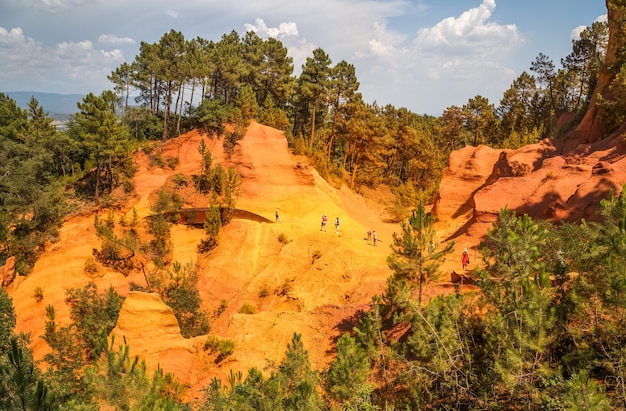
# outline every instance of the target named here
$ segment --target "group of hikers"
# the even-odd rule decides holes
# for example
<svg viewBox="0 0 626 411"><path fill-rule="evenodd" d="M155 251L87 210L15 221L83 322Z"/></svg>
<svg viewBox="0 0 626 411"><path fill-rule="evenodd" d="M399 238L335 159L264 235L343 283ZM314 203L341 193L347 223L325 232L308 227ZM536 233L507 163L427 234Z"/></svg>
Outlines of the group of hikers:
<svg viewBox="0 0 626 411"><path fill-rule="evenodd" d="M328 219L327 215L323 214L321 224L320 231L326 231L326 229ZM340 224L339 217L336 217L335 222L335 227L336 233L338 236L339 232L339 228Z"/></svg>
<svg viewBox="0 0 626 411"><path fill-rule="evenodd" d="M367 237L368 241L373 241L373 245L376 246L378 240L377 238L377 234L375 230L368 230L367 233Z"/></svg>
<svg viewBox="0 0 626 411"><path fill-rule="evenodd" d="M469 253L467 247L463 251L461 258L462 266L464 270L470 263ZM367 230L367 240L372 242L375 247L378 241L377 234L375 230ZM328 220L327 214L322 215L320 230L326 232L326 228ZM336 217L335 222L335 230L337 235L339 235L339 230L340 222L339 217ZM275 213L275 219L277 223L281 221L277 210Z"/></svg>
<svg viewBox="0 0 626 411"><path fill-rule="evenodd" d="M376 246L378 239L377 234L375 230L367 230L367 241L373 241L373 245ZM328 218L326 214L322 215L320 230L326 232L327 222L328 224ZM334 222L336 235L339 235L340 220L339 217L336 217ZM280 215L277 209L275 212L275 221L276 223L280 222Z"/></svg>

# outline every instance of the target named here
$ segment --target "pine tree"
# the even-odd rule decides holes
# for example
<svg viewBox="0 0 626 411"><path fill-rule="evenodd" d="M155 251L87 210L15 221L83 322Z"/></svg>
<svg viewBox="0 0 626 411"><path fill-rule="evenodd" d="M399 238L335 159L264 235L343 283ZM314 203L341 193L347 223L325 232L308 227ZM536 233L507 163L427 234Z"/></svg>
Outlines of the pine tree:
<svg viewBox="0 0 626 411"><path fill-rule="evenodd" d="M485 321L490 329L488 342L493 355L494 369L514 402L526 403L530 407L536 405L540 378L552 378L556 370L550 368L550 348L558 334L556 330L556 303L545 256L548 251L549 227L547 222L536 222L526 215L519 217L505 209L500 212L498 220L488 232L487 238L480 246L485 264L484 270L479 270L480 282L486 313Z"/></svg>
<svg viewBox="0 0 626 411"><path fill-rule="evenodd" d="M421 306L423 289L426 283L435 279L439 274L439 268L445 256L451 252L454 246L453 242L448 243L442 249L437 243L434 225L435 219L434 215L427 213L420 201L417 209L413 211L409 219L401 223L402 234L393 233L392 253L388 258L389 267L394 271L393 282L400 283L406 283L410 291L417 288L418 296L418 306Z"/></svg>
<svg viewBox="0 0 626 411"><path fill-rule="evenodd" d="M300 334L295 333L287 348L284 359L279 365L277 373L273 375L271 379L278 380L283 388L283 405L285 409L292 410L313 411L322 409L322 401L318 392L319 376L311 367L309 360L308 354L304 347Z"/></svg>
<svg viewBox="0 0 626 411"><path fill-rule="evenodd" d="M373 410L371 396L374 386L369 380L371 371L369 363L365 349L356 343L356 340L347 333L344 333L336 343L337 355L326 375L326 381L327 391L336 404L346 410Z"/></svg>

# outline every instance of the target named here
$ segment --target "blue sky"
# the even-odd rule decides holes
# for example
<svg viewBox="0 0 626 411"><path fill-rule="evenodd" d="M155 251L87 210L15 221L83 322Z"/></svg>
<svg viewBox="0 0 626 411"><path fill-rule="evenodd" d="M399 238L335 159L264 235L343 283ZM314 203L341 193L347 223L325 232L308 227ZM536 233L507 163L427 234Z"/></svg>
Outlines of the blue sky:
<svg viewBox="0 0 626 411"><path fill-rule="evenodd" d="M234 30L241 34L253 29L261 37L275 36L288 48L297 76L306 58L318 47L322 48L335 64L344 59L355 66L361 92L367 102L405 107L419 114L440 115L448 106L461 106L476 95L484 96L497 107L503 93L523 71L529 71L531 63L540 52L549 56L559 68L561 59L571 52L571 40L581 28L607 16L604 0L399 0L180 0L176 2L159 0L0 0L0 92L31 91L86 94L112 88L106 77L124 61L131 62L138 52L140 42L157 43L162 35L172 29L182 32L186 39L198 37L218 41L222 35Z"/></svg>

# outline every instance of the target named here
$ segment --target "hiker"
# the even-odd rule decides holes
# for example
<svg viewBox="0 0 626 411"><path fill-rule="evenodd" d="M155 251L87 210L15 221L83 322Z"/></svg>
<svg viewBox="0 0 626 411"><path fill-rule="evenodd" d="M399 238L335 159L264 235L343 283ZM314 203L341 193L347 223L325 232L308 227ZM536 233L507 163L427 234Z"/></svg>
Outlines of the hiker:
<svg viewBox="0 0 626 411"><path fill-rule="evenodd" d="M462 264L464 271L469 264L470 264L470 260L469 255L467 248L466 247L463 251L461 259Z"/></svg>
<svg viewBox="0 0 626 411"><path fill-rule="evenodd" d="M377 240L377 234L375 230L374 230L372 234L373 236L373 245L376 246Z"/></svg>
<svg viewBox="0 0 626 411"><path fill-rule="evenodd" d="M320 231L326 231L327 216L323 214L322 219Z"/></svg>
<svg viewBox="0 0 626 411"><path fill-rule="evenodd" d="M372 232L373 231L369 230L367 232L367 240L370 241L371 241L372 237Z"/></svg>
<svg viewBox="0 0 626 411"><path fill-rule="evenodd" d="M278 211L276 211L275 214L276 223L278 223L280 220Z"/></svg>
<svg viewBox="0 0 626 411"><path fill-rule="evenodd" d="M340 223L339 221L339 217L337 217L335 221L336 233L337 234L339 234L339 227Z"/></svg>

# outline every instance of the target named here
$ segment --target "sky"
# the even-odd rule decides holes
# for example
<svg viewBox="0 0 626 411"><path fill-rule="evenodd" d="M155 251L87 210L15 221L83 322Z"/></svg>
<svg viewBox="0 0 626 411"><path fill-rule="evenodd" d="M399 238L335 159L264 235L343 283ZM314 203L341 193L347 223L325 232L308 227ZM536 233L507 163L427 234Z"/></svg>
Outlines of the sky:
<svg viewBox="0 0 626 411"><path fill-rule="evenodd" d="M560 61L572 51L572 41L582 29L598 19L606 19L605 0L339 0L46 0L0 0L0 92L29 91L75 94L100 93L113 87L106 77L124 62L132 63L138 53L140 42L158 43L160 38L172 29L179 31L189 40L197 37L215 41L234 30L242 36L248 31L254 31L262 38L274 37L281 41L294 61L294 75L299 75L303 64L315 48L321 48L330 56L333 66L342 60L354 65L365 102L406 108L418 114L440 115L451 105L461 106L477 95L485 97L497 107L504 92L523 71L530 72L530 65L540 53L547 55L560 68Z"/></svg>

